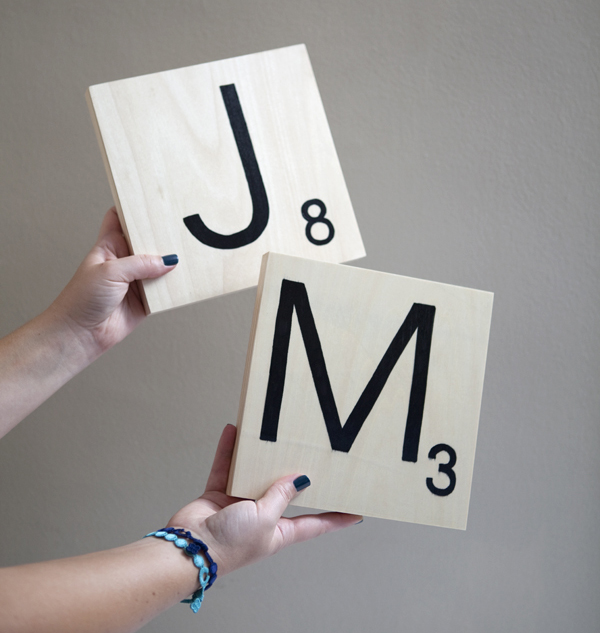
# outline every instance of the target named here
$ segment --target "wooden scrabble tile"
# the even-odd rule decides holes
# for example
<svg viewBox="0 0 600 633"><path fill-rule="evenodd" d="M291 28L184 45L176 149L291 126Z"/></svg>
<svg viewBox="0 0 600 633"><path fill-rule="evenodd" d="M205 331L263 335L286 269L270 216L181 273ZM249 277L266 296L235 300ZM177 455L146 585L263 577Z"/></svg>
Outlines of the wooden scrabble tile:
<svg viewBox="0 0 600 633"><path fill-rule="evenodd" d="M466 527L493 298L491 293L339 265L318 262L277 254L268 254L263 259L238 420L238 438L227 491L235 496L257 498L280 476L296 473L307 474L313 484L301 493L296 505L462 529Z"/></svg>
<svg viewBox="0 0 600 633"><path fill-rule="evenodd" d="M179 254L181 264L167 276L142 283L147 312L156 312L258 284L261 256L269 250L330 262L342 262L365 256L363 245L305 46L300 45L271 51L92 86L86 94L118 212L132 253Z"/></svg>

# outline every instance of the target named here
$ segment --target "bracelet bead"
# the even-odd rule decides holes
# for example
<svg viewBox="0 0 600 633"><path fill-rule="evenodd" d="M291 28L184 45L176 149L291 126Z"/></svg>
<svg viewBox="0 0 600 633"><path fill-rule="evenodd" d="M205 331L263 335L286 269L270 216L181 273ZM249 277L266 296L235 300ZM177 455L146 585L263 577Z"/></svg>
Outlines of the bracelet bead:
<svg viewBox="0 0 600 633"><path fill-rule="evenodd" d="M204 592L212 586L217 576L217 565L208 552L208 547L201 540L194 538L189 531L169 527L147 534L144 538L152 536L164 539L171 542L177 547L185 552L191 558L194 565L199 571L198 576L200 587L189 599L185 599L180 602L184 603L189 603L193 612L197 613L201 606L204 596Z"/></svg>

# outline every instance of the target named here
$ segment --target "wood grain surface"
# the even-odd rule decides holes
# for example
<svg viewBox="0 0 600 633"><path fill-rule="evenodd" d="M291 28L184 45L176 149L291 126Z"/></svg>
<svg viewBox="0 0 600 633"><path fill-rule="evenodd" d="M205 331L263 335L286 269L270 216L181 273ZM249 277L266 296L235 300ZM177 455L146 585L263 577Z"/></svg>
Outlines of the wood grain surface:
<svg viewBox="0 0 600 633"><path fill-rule="evenodd" d="M264 256L250 341L238 422L238 438L228 491L235 496L257 498L280 476L295 473L307 474L313 483L297 500L297 505L462 529L466 527L493 300L492 293L272 253ZM360 430L350 428L361 415L364 419ZM419 415L419 391L425 379L425 386ZM325 417L339 415L327 428ZM278 398L276 391L283 381L283 392ZM365 406L371 389L371 408ZM317 358L320 345L323 360ZM311 329L309 311L315 325ZM288 343L286 355L280 354Z"/></svg>
<svg viewBox="0 0 600 633"><path fill-rule="evenodd" d="M156 312L258 284L261 256L269 250L330 262L344 262L365 256L364 249L306 48L296 46L91 86L86 95L119 215L132 253L179 254L180 265L164 278L142 282L147 312ZM197 215L209 231L231 242L230 236L241 232L241 246L213 247L197 238L186 224ZM257 228L247 244L244 231ZM322 221L310 219L322 213Z"/></svg>

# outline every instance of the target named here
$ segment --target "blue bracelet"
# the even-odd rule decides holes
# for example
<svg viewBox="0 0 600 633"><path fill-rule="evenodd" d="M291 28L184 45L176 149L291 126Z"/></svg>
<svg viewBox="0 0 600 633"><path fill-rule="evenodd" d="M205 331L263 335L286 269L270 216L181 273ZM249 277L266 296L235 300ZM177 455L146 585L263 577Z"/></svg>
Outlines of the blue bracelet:
<svg viewBox="0 0 600 633"><path fill-rule="evenodd" d="M201 541L192 536L190 532L185 530L169 527L147 534L144 538L152 536L159 538L163 538L168 541L173 542L175 546L181 549L192 558L192 562L199 570L199 576L198 576L200 587L189 599L185 599L180 602L185 603L189 603L193 612L197 613L201 606L204 596L204 591L211 587L217 577L217 565L208 552L208 547ZM208 568L205 564L204 557L208 563Z"/></svg>

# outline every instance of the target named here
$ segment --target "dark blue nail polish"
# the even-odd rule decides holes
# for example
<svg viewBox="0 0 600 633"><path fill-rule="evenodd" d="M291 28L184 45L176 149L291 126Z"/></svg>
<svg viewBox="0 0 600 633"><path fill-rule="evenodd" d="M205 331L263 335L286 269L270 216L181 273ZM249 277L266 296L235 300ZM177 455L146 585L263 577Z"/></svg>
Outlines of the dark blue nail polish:
<svg viewBox="0 0 600 633"><path fill-rule="evenodd" d="M178 255L174 254L170 254L172 255L167 255L162 257L164 265L167 266L173 266L177 264L179 260Z"/></svg>
<svg viewBox="0 0 600 633"><path fill-rule="evenodd" d="M297 491L300 491L306 488L311 485L310 479L305 475L301 475L293 481L293 483Z"/></svg>

